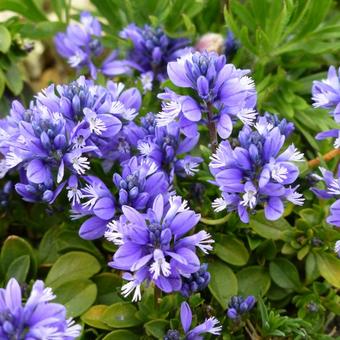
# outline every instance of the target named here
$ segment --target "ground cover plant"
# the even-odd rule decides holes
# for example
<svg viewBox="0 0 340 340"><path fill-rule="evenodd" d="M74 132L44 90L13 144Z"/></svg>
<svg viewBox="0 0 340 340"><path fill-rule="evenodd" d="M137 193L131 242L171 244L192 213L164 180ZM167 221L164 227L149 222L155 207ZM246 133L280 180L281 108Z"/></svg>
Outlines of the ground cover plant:
<svg viewBox="0 0 340 340"><path fill-rule="evenodd" d="M136 1L94 0L80 8L77 1L0 0L0 175L1 179L0 202L0 339L166 339L340 339L340 127L340 43L340 4L331 0L229 0L140 0Z"/></svg>

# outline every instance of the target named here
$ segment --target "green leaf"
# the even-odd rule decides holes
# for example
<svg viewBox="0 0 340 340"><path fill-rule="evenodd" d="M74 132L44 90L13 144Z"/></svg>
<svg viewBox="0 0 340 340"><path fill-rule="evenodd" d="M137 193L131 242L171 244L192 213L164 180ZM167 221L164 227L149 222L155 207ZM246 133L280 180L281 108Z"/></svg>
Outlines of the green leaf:
<svg viewBox="0 0 340 340"><path fill-rule="evenodd" d="M93 277L93 280L96 284L98 289L97 302L99 304L103 304L110 305L114 303L122 301L121 295L116 292L119 292L122 285L122 281L121 277L116 274L112 273L106 273L102 273L97 275Z"/></svg>
<svg viewBox="0 0 340 340"><path fill-rule="evenodd" d="M257 296L263 296L268 290L270 286L271 280L270 276L265 268L260 266L252 266L245 268L240 271L236 274L238 283L238 293L244 296L252 295Z"/></svg>
<svg viewBox="0 0 340 340"><path fill-rule="evenodd" d="M289 223L283 218L281 218L275 221L269 221L265 218L263 210L250 218L249 227L253 229L257 234L265 238L275 240L284 239L284 231L289 230L291 227Z"/></svg>
<svg viewBox="0 0 340 340"><path fill-rule="evenodd" d="M227 235L220 234L216 234L215 238L214 251L217 256L222 260L228 263L238 266L243 266L248 262L249 256L248 252L242 241L238 240L236 237Z"/></svg>
<svg viewBox="0 0 340 340"><path fill-rule="evenodd" d="M316 255L317 261L317 265L320 273L323 278L332 285L337 288L340 288L340 260L334 256L331 255L327 253L317 253Z"/></svg>
<svg viewBox="0 0 340 340"><path fill-rule="evenodd" d="M46 17L37 5L34 0L0 0L0 10L9 10L17 13L25 17L30 20L35 21L39 21L46 20Z"/></svg>
<svg viewBox="0 0 340 340"><path fill-rule="evenodd" d="M96 298L97 290L96 285L92 281L88 280L75 280L66 282L53 290L56 296L56 301L62 304L66 307L67 311L67 316L72 318L79 316L87 310L94 302Z"/></svg>
<svg viewBox="0 0 340 340"><path fill-rule="evenodd" d="M138 340L141 338L132 332L127 330L116 330L106 335L103 339L104 340Z"/></svg>
<svg viewBox="0 0 340 340"><path fill-rule="evenodd" d="M212 294L224 309L226 308L229 300L231 296L236 295L238 290L238 286L237 279L232 270L224 263L220 261L216 260L213 262L209 262L209 267L208 269L211 275L211 279L209 285L209 289Z"/></svg>
<svg viewBox="0 0 340 340"><path fill-rule="evenodd" d="M6 27L2 25L0 25L0 52L5 53L7 53L10 47L11 43L11 37L10 33Z"/></svg>
<svg viewBox="0 0 340 340"><path fill-rule="evenodd" d="M111 330L112 328L107 325L102 321L103 315L109 307L106 305L94 305L89 309L81 316L81 320L88 325L95 328L106 330Z"/></svg>
<svg viewBox="0 0 340 340"><path fill-rule="evenodd" d="M30 265L30 259L29 255L22 255L13 261L10 265L7 271L6 276L6 281L8 281L12 278L14 277L20 283L24 283L26 280L28 273Z"/></svg>
<svg viewBox="0 0 340 340"><path fill-rule="evenodd" d="M1 266L3 273L6 273L13 262L18 258L24 255L28 255L30 259L30 266L29 275L34 278L37 268L37 264L35 256L33 250L31 246L28 242L21 238L17 236L12 235L7 238L2 246L0 258L1 260Z"/></svg>
<svg viewBox="0 0 340 340"><path fill-rule="evenodd" d="M163 339L164 336L169 328L169 321L160 319L156 320L152 320L144 324L144 327L148 336L153 336L158 339Z"/></svg>
<svg viewBox="0 0 340 340"><path fill-rule="evenodd" d="M54 264L49 272L45 281L47 286L54 288L54 289L63 284L67 282L72 281L79 279L88 279L99 271L101 267L97 259L91 255L87 253L74 251L61 256Z"/></svg>
<svg viewBox="0 0 340 340"><path fill-rule="evenodd" d="M6 78L6 84L11 91L14 95L19 95L21 92L23 88L23 81L19 70L17 66L17 65L12 62L10 67L6 70L5 76Z"/></svg>
<svg viewBox="0 0 340 340"><path fill-rule="evenodd" d="M270 275L273 280L279 287L287 289L299 290L301 287L301 285L298 272L296 268L293 263L288 260L284 258L278 258L270 262L269 271L270 269Z"/></svg>
<svg viewBox="0 0 340 340"><path fill-rule="evenodd" d="M111 327L118 328L127 328L136 326L140 324L141 320L137 319L136 315L137 309L133 304L126 302L119 302L121 303L116 303L112 305L107 309L103 315L102 321L106 324Z"/></svg>
<svg viewBox="0 0 340 340"><path fill-rule="evenodd" d="M308 284L312 283L315 279L317 279L320 275L317 264L316 255L312 252L310 252L307 257L305 262L306 282Z"/></svg>
<svg viewBox="0 0 340 340"><path fill-rule="evenodd" d="M20 30L21 35L26 38L38 40L44 39L52 37L58 32L64 31L66 26L62 23L58 22L42 21L43 22L35 23L27 23L23 24Z"/></svg>
<svg viewBox="0 0 340 340"><path fill-rule="evenodd" d="M5 76L2 70L0 68L0 98L2 97L5 87L6 79L5 81Z"/></svg>

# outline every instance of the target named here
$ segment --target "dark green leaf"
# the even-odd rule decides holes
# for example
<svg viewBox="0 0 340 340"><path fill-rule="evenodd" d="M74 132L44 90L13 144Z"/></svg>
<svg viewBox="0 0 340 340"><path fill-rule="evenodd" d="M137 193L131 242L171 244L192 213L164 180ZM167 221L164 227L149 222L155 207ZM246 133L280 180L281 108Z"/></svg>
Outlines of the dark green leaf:
<svg viewBox="0 0 340 340"><path fill-rule="evenodd" d="M103 339L104 340L138 340L141 338L132 332L127 330L116 330L106 335Z"/></svg>
<svg viewBox="0 0 340 340"><path fill-rule="evenodd" d="M278 258L271 262L269 267L270 271L270 275L273 280L276 284L282 288L288 289L299 290L301 287L301 285L298 272L296 268L293 263L288 260L284 258Z"/></svg>
<svg viewBox="0 0 340 340"><path fill-rule="evenodd" d="M30 259L29 255L22 255L13 261L10 265L7 271L6 276L6 281L8 281L12 278L14 277L20 283L24 283L28 274L29 269L30 265Z"/></svg>
<svg viewBox="0 0 340 340"><path fill-rule="evenodd" d="M6 84L11 91L14 95L19 95L21 92L23 88L23 80L20 72L17 66L13 62L10 67L6 70L5 76L6 78Z"/></svg>
<svg viewBox="0 0 340 340"><path fill-rule="evenodd" d="M152 336L158 339L163 339L164 336L169 328L169 321L160 319L158 320L152 320L144 324L144 327L146 331L147 335Z"/></svg>
<svg viewBox="0 0 340 340"><path fill-rule="evenodd" d="M251 266L246 268L245 268L240 271L236 274L238 283L238 291L240 295L246 296L250 295L259 296L263 296L268 290L270 286L271 281L270 276L265 268L258 266Z"/></svg>

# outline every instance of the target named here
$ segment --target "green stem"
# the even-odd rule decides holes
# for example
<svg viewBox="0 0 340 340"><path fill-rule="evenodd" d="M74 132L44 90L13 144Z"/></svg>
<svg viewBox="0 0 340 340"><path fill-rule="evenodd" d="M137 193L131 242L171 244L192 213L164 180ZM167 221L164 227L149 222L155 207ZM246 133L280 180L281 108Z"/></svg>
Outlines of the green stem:
<svg viewBox="0 0 340 340"><path fill-rule="evenodd" d="M154 304L156 309L158 310L160 305L161 295L161 291L155 284L154 289Z"/></svg>
<svg viewBox="0 0 340 340"><path fill-rule="evenodd" d="M222 224L228 221L230 214L227 214L227 215L219 219L209 219L202 217L201 217L200 221L205 224L210 225L217 225Z"/></svg>

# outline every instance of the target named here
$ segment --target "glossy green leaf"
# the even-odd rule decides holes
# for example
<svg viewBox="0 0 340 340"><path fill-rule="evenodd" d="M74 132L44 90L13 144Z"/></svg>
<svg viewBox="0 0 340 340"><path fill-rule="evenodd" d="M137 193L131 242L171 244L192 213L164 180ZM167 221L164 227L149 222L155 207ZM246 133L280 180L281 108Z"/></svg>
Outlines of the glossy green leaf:
<svg viewBox="0 0 340 340"><path fill-rule="evenodd" d="M81 320L88 325L99 329L107 330L111 330L112 328L110 327L102 321L103 316L106 311L109 307L110 306L104 305L94 305L89 309L81 316Z"/></svg>
<svg viewBox="0 0 340 340"><path fill-rule="evenodd" d="M5 74L6 80L6 84L11 91L14 95L19 95L21 92L23 88L23 80L20 72L18 66L14 63L12 63L10 67L6 70Z"/></svg>
<svg viewBox="0 0 340 340"><path fill-rule="evenodd" d="M229 301L230 297L237 294L238 288L237 278L231 269L224 263L220 261L216 260L212 262L209 262L209 267L208 269L211 275L211 279L209 285L209 289L212 294L224 309L226 308Z"/></svg>
<svg viewBox="0 0 340 340"><path fill-rule="evenodd" d="M163 339L163 338L170 326L169 321L160 319L156 320L152 320L144 324L145 332L146 330L147 335L152 336L158 339Z"/></svg>
<svg viewBox="0 0 340 340"><path fill-rule="evenodd" d="M283 218L281 218L275 221L268 221L265 217L263 211L260 212L250 218L249 227L253 229L257 234L265 238L275 240L284 239L284 231L289 230L290 226L288 222Z"/></svg>
<svg viewBox="0 0 340 340"><path fill-rule="evenodd" d="M318 253L317 255L316 253L317 263L318 269L322 277L324 277L328 283L329 282L332 285L337 288L340 288L340 259L336 258L335 255L331 255L327 253Z"/></svg>
<svg viewBox="0 0 340 340"><path fill-rule="evenodd" d="M244 296L252 295L257 296L263 296L268 290L270 286L271 280L270 275L264 267L258 266L252 266L245 268L240 271L236 274L238 285L238 293Z"/></svg>
<svg viewBox="0 0 340 340"><path fill-rule="evenodd" d="M29 255L22 255L14 260L10 265L6 273L6 281L8 281L12 278L14 277L20 283L24 283L26 280L30 266L30 259Z"/></svg>
<svg viewBox="0 0 340 340"><path fill-rule="evenodd" d="M67 282L72 281L79 279L85 279L89 278L95 274L99 271L101 267L97 259L93 256L87 253L74 251L61 256L54 264L49 272L45 281L48 286L55 288Z"/></svg>
<svg viewBox="0 0 340 340"><path fill-rule="evenodd" d="M10 47L11 43L11 37L10 33L6 27L2 25L0 25L0 52L5 53L7 53Z"/></svg>
<svg viewBox="0 0 340 340"><path fill-rule="evenodd" d="M95 302L97 291L96 285L92 281L88 280L75 280L73 281L69 281L64 283L53 290L56 296L56 301L62 304L66 307L68 317L75 317L79 316L83 313Z"/></svg>
<svg viewBox="0 0 340 340"><path fill-rule="evenodd" d="M246 248L242 242L233 236L220 234L216 234L215 238L214 250L215 254L222 260L228 263L238 266L243 266L248 262L249 256L248 252Z"/></svg>
<svg viewBox="0 0 340 340"><path fill-rule="evenodd" d="M104 340L139 340L140 338L139 336L132 332L127 330L115 330L117 331L113 331L105 336L103 339Z"/></svg>
<svg viewBox="0 0 340 340"><path fill-rule="evenodd" d="M287 289L299 290L301 287L301 285L298 272L296 268L293 263L288 260L284 258L278 258L270 262L269 269L270 275L273 280L279 287Z"/></svg>
<svg viewBox="0 0 340 340"><path fill-rule="evenodd" d="M128 302L119 302L121 303L116 303L112 305L107 309L103 315L102 321L109 326L115 328L127 328L137 326L142 322L136 316L137 309L134 305Z"/></svg>
<svg viewBox="0 0 340 340"><path fill-rule="evenodd" d="M28 255L30 259L30 266L29 275L34 277L37 269L37 263L35 255L31 246L26 240L17 236L12 235L7 238L3 244L0 257L1 261L1 266L3 273L6 273L13 262L23 255Z"/></svg>

